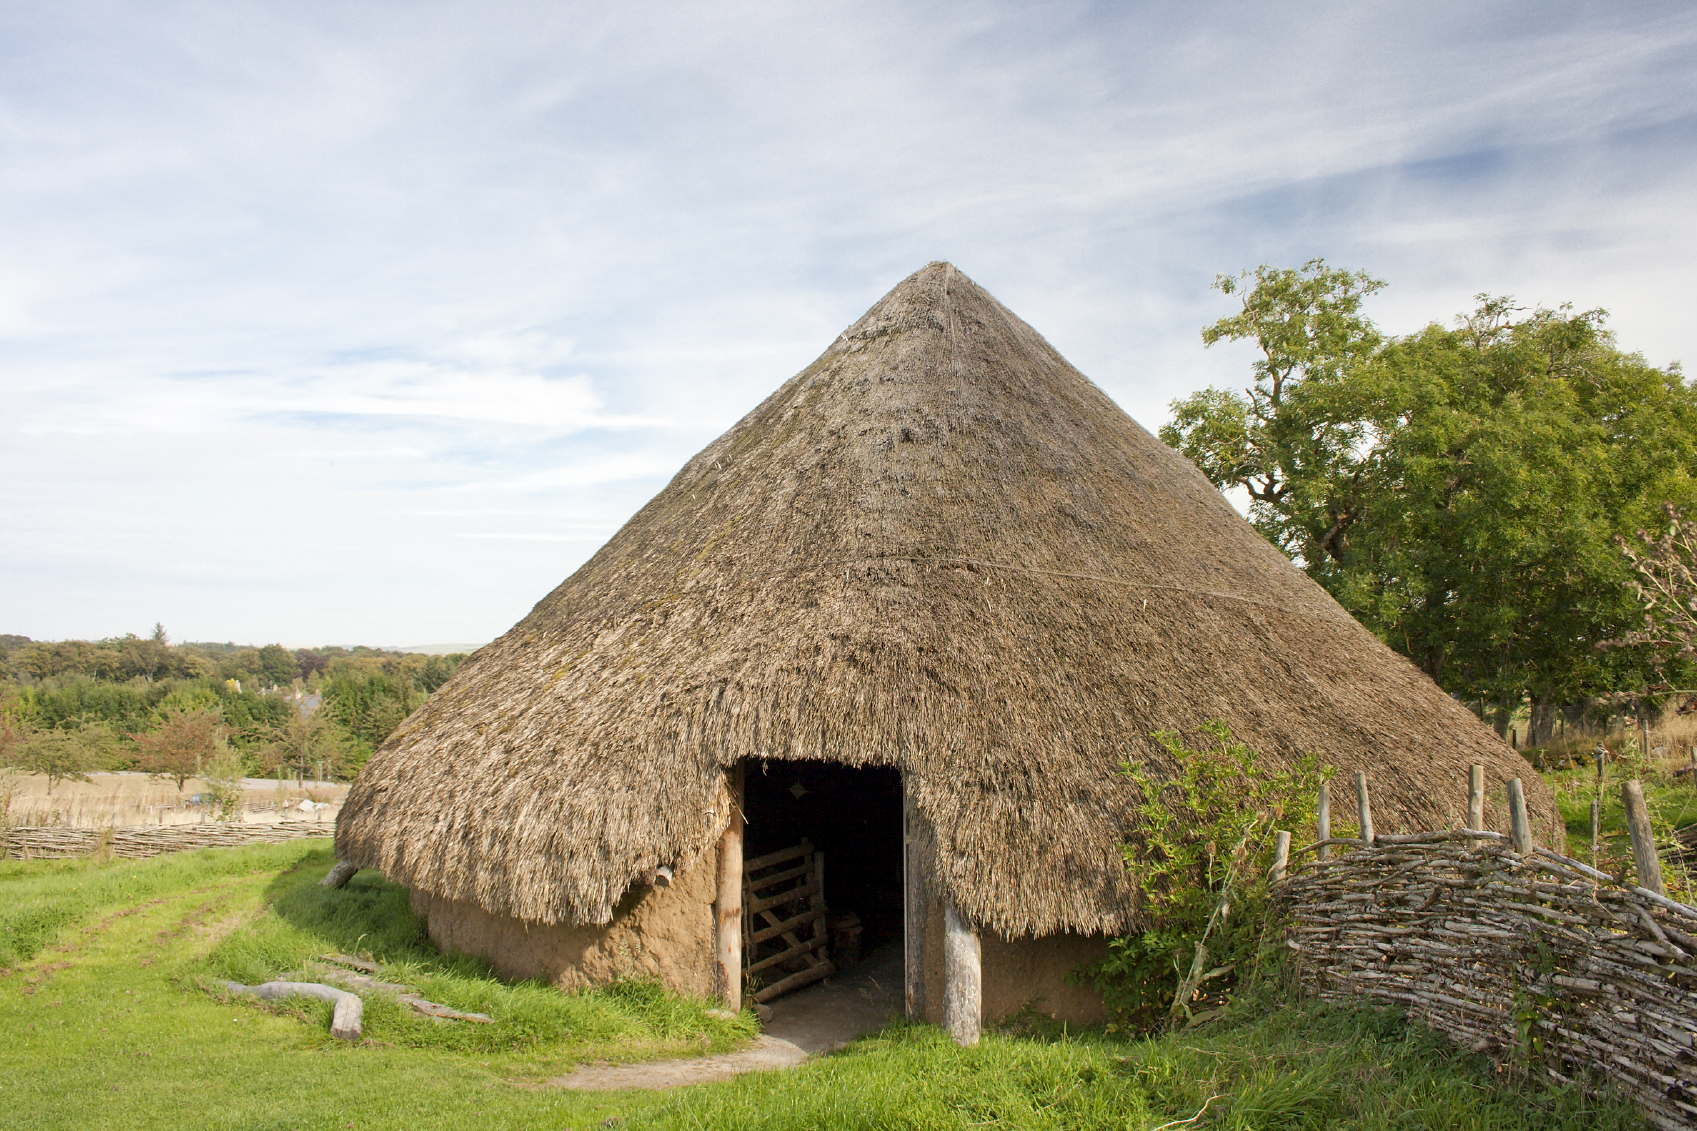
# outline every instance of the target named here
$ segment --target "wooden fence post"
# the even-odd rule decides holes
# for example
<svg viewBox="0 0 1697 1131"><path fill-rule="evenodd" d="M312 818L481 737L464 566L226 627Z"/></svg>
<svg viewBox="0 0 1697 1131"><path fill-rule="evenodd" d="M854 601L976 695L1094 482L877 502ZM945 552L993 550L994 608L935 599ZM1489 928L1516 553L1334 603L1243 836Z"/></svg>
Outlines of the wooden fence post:
<svg viewBox="0 0 1697 1131"><path fill-rule="evenodd" d="M1276 835L1274 859L1269 882L1276 884L1284 880L1286 872L1291 841L1291 832L1280 830Z"/></svg>
<svg viewBox="0 0 1697 1131"><path fill-rule="evenodd" d="M1523 856L1530 855L1533 848L1528 815L1521 780L1517 778L1508 781L1507 792L1510 810L1512 842L1516 852Z"/></svg>
<svg viewBox="0 0 1697 1131"><path fill-rule="evenodd" d="M945 904L945 939L944 943L945 975L943 1023L957 1044L971 1048L979 1043L982 1023L981 942L977 931L958 910L951 896Z"/></svg>
<svg viewBox="0 0 1697 1131"><path fill-rule="evenodd" d="M1318 815L1317 828L1320 845L1317 851L1317 859L1321 861L1329 860L1330 848L1325 842L1331 838L1331 824L1329 784L1323 780L1318 787Z"/></svg>
<svg viewBox="0 0 1697 1131"><path fill-rule="evenodd" d="M1366 847L1372 847L1375 840L1371 814L1367 779L1364 772L1358 771L1355 775L1360 831L1360 837Z"/></svg>
<svg viewBox="0 0 1697 1131"><path fill-rule="evenodd" d="M740 761L730 774L731 811L728 824L720 843L715 953L717 969L717 989L727 1009L739 1013L742 1007L742 925L744 768Z"/></svg>
<svg viewBox="0 0 1697 1131"><path fill-rule="evenodd" d="M1469 771L1468 828L1477 831L1484 831L1484 766L1480 764L1472 764Z"/></svg>
<svg viewBox="0 0 1697 1131"><path fill-rule="evenodd" d="M1658 895L1665 895L1657 851L1641 783L1635 779L1623 783L1622 792L1634 858L1638 885Z"/></svg>

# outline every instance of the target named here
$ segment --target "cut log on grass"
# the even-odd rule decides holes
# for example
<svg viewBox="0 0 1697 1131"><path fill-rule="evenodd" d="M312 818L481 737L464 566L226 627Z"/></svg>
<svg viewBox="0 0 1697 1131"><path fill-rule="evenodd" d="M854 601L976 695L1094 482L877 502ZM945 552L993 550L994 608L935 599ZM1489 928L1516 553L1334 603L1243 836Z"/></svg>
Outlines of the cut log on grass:
<svg viewBox="0 0 1697 1131"><path fill-rule="evenodd" d="M362 1034L363 1004L358 995L335 987L319 983L273 981L256 986L249 986L235 982L225 982L225 988L232 993L248 994L267 1000L281 1000L294 996L304 996L332 1002L334 1006L330 1033L333 1037L346 1041L356 1041Z"/></svg>
<svg viewBox="0 0 1697 1131"><path fill-rule="evenodd" d="M320 882L320 886L335 889L342 888L359 870L358 866L345 861L339 861Z"/></svg>

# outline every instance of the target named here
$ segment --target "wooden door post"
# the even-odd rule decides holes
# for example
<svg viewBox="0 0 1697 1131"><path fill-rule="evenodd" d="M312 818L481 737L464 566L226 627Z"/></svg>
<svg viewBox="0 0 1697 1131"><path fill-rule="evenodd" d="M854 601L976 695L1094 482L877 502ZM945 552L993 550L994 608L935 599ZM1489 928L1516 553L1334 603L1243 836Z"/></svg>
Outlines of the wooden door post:
<svg viewBox="0 0 1697 1131"><path fill-rule="evenodd" d="M716 929L715 952L717 971L717 989L726 1007L734 1012L740 1012L742 1005L742 940L743 834L744 768L740 762L730 773L731 812L728 825L720 841L718 898L716 904Z"/></svg>
<svg viewBox="0 0 1697 1131"><path fill-rule="evenodd" d="M952 897L946 901L944 959L945 970L944 1025L958 1045L975 1047L980 1039L982 1020L981 942L977 931L957 909Z"/></svg>
<svg viewBox="0 0 1697 1131"><path fill-rule="evenodd" d="M917 1021L924 1019L926 1005L925 996L924 952L929 909L929 898L924 847L927 839L923 834L923 818L916 805L909 775L904 772L902 776L904 876L903 888L904 910L903 934L904 956L905 1011L908 1018Z"/></svg>

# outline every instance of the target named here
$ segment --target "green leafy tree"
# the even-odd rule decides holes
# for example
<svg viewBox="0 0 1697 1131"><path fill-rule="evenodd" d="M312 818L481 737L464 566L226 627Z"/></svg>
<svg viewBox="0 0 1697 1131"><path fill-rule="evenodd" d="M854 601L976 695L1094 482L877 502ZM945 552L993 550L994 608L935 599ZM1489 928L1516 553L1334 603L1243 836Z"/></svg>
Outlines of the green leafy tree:
<svg viewBox="0 0 1697 1131"><path fill-rule="evenodd" d="M1317 258L1297 270L1260 267L1252 274L1219 277L1214 286L1224 294L1241 296L1241 312L1203 329L1204 343L1252 339L1262 352L1254 364L1254 384L1242 393L1211 388L1172 404L1176 420L1161 430L1162 439L1191 458L1216 485L1245 488L1262 531L1297 560L1314 563L1338 554L1363 505L1363 478L1370 473L1370 461L1362 446L1374 430L1373 396L1358 378L1361 367L1378 349L1382 337L1360 310L1362 302L1385 285L1364 273L1331 268Z"/></svg>
<svg viewBox="0 0 1697 1131"><path fill-rule="evenodd" d="M205 764L202 773L218 820L229 821L239 819L243 798L243 780L246 774L246 766L240 755L226 745L221 745L210 761Z"/></svg>
<svg viewBox="0 0 1697 1131"><path fill-rule="evenodd" d="M1316 261L1297 272L1260 268L1238 314L1204 330L1205 342L1251 337L1262 349L1254 387L1241 394L1211 389L1174 403L1175 420L1161 437L1193 460L1216 485L1249 490L1252 521L1354 614L1451 692L1496 704L1498 728L1527 696L1537 705L1568 703L1644 680L1644 651L1601 652L1596 644L1616 637L1638 617L1613 538L1643 521L1659 499L1689 499L1697 466L1697 395L1674 368L1659 370L1616 347L1600 311L1520 310L1508 300L1481 296L1477 309L1451 329L1434 325L1406 338L1384 341L1360 312L1360 300L1378 286L1364 275L1335 271Z"/></svg>
<svg viewBox="0 0 1697 1131"><path fill-rule="evenodd" d="M13 765L23 773L47 777L49 794L57 784L66 780L89 781L89 771L109 768L116 748L116 735L105 722L91 722L74 728L55 728L31 731L13 744L10 751Z"/></svg>
<svg viewBox="0 0 1697 1131"><path fill-rule="evenodd" d="M259 649L257 656L259 673L268 684L285 687L295 678L297 669L297 659L293 653L277 644L270 644Z"/></svg>
<svg viewBox="0 0 1697 1131"><path fill-rule="evenodd" d="M300 781L317 777L321 766L333 773L346 772L349 749L348 740L329 713L321 707L313 709L304 705L293 708L281 719L268 727L268 741L261 751L261 760L268 769L282 768Z"/></svg>

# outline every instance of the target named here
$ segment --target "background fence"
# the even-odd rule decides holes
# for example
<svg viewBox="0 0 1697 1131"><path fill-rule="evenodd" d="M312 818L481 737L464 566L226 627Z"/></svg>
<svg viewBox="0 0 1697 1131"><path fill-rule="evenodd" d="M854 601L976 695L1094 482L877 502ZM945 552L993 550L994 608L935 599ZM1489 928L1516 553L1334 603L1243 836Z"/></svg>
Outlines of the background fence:
<svg viewBox="0 0 1697 1131"><path fill-rule="evenodd" d="M1298 855L1315 854L1287 871L1282 855L1275 865L1273 893L1299 982L1322 998L1356 1000L1364 996L1394 1003L1470 1050L1492 1051L1565 1082L1577 1073L1601 1074L1638 1099L1653 1125L1666 1128L1697 1128L1697 911L1644 886L1628 885L1578 861L1531 845L1517 782L1510 783L1516 834L1463 830L1399 836L1373 835L1364 780L1358 780L1364 838L1329 839L1323 823L1320 842Z"/></svg>
<svg viewBox="0 0 1697 1131"><path fill-rule="evenodd" d="M112 857L134 859L191 849L280 842L309 837L333 837L335 822L309 821L286 821L277 823L248 825L211 823L183 825L94 828L75 828L34 826L0 827L0 855L12 859L37 859L83 857L108 851Z"/></svg>

